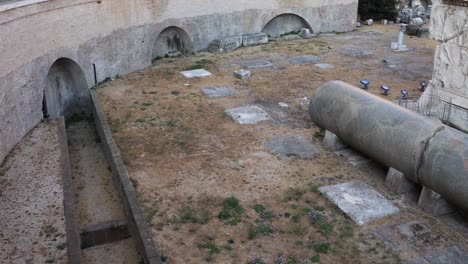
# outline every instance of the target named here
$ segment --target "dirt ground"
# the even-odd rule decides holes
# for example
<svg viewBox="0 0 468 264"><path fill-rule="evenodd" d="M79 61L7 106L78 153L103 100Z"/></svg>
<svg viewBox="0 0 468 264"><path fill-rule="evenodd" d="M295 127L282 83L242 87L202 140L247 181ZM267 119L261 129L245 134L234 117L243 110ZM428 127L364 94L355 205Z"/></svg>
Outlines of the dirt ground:
<svg viewBox="0 0 468 264"><path fill-rule="evenodd" d="M274 41L266 45L240 49L228 54L199 53L179 58L158 60L152 68L127 75L101 85L97 89L115 138L123 156L158 247L167 263L399 263L454 244L466 250L466 239L401 197L389 194L380 181L368 172L353 167L342 158L323 149L320 142L324 133L311 123L304 108L300 103L302 98L311 96L318 86L329 80L342 80L356 85L365 78L371 81L370 93L379 94L379 85L386 84L393 88L388 100L398 99L401 89L408 89L411 95L419 95L419 81L431 79L434 51L437 44L430 40L407 38L407 45L414 50L404 53L390 52L390 42L397 40L398 26L372 26L345 34L323 36L319 38ZM367 182L397 204L402 212L364 226L358 226L317 191L318 186L350 181L355 179ZM373 234L384 225L408 222L418 220L431 228L431 237L424 238L413 251L393 249ZM270 152L264 143L272 138L286 135L303 135L322 150L313 160L282 159ZM251 104L259 105L271 115L273 120L251 125L236 125L223 110ZM242 67L243 60L262 59L273 63L273 67L251 69L252 77L245 81L234 79L233 72ZM232 87L240 93L235 97L208 99L199 91L205 86L223 85ZM183 69L203 67L213 73L211 77L199 79L186 79L178 73ZM321 59L314 63L297 63L292 58L300 55L316 55ZM333 69L319 69L315 63L326 63L334 65ZM288 108L279 107L278 102L289 104Z"/></svg>
<svg viewBox="0 0 468 264"><path fill-rule="evenodd" d="M67 263L67 250L63 202L62 179L62 170L60 164L60 151L56 123L41 123L26 136L14 149L0 167L0 263L10 264L21 263Z"/></svg>

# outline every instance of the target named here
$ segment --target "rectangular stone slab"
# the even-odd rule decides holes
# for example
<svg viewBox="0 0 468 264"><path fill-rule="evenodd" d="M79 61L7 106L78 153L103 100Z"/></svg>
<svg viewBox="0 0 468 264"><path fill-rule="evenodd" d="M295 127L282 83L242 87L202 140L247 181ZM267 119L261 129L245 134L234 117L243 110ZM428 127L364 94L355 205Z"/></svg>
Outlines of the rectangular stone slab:
<svg viewBox="0 0 468 264"><path fill-rule="evenodd" d="M329 186L320 187L318 190L334 203L357 223L361 225L399 212L399 210L395 205L374 189L365 183L360 181L353 181L345 183Z"/></svg>
<svg viewBox="0 0 468 264"><path fill-rule="evenodd" d="M212 75L211 73L203 69L194 69L196 70L182 71L181 73L184 77L189 78L194 78L207 77Z"/></svg>
<svg viewBox="0 0 468 264"><path fill-rule="evenodd" d="M250 105L252 106L246 106L233 109L231 109L225 110L226 115L227 114L234 120L240 124L254 124L259 122L262 121L270 120L271 118L268 113L266 113L263 109L258 106L254 105Z"/></svg>
<svg viewBox="0 0 468 264"><path fill-rule="evenodd" d="M264 60L249 60L245 61L242 61L242 65L248 68L261 68L270 67L274 65L269 61L265 60Z"/></svg>
<svg viewBox="0 0 468 264"><path fill-rule="evenodd" d="M225 86L210 86L202 89L202 92L209 98L217 98L233 96L237 95L237 93L233 88Z"/></svg>

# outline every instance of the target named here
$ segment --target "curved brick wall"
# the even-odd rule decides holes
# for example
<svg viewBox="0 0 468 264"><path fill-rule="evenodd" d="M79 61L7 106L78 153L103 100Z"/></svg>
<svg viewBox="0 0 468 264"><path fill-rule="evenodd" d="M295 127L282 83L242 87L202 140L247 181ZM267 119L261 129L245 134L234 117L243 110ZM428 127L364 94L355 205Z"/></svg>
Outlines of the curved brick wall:
<svg viewBox="0 0 468 264"><path fill-rule="evenodd" d="M98 83L106 78L125 74L150 66L154 44L159 33L169 26L177 26L186 31L192 40L194 50L204 50L212 40L228 35L259 32L273 18L284 13L292 13L300 16L308 22L315 33L326 32L341 32L354 30L357 10L357 0L263 0L259 1L191 0L189 6L185 0L39 0L22 0L11 2L0 2L0 161L2 161L15 144L42 119L42 102L48 71L56 60L63 57L71 59L81 67L89 87L95 86L94 66L96 70Z"/></svg>

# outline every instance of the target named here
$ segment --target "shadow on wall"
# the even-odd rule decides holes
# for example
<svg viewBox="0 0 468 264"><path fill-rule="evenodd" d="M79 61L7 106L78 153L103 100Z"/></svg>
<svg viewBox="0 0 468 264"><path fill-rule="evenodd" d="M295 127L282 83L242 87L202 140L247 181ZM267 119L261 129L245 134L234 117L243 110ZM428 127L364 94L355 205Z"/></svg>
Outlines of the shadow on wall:
<svg viewBox="0 0 468 264"><path fill-rule="evenodd" d="M52 65L48 73L46 82L46 87L44 92L43 109L44 118L55 119L63 115L67 118L75 114L81 114L84 112L89 112L89 92L87 82L83 72L79 65L71 59L65 58L60 58Z"/></svg>
<svg viewBox="0 0 468 264"><path fill-rule="evenodd" d="M265 27L263 28L262 32L266 33L270 38L277 38L288 34L295 33L299 33L302 28L306 28L310 29L311 33L313 33L310 24L303 18L297 15L293 14L282 14L275 17L267 23Z"/></svg>
<svg viewBox="0 0 468 264"><path fill-rule="evenodd" d="M188 53L193 51L193 45L192 41L186 31L178 27L172 26L163 30L159 35L154 45L152 55L153 60L158 58L167 57L174 57L178 56L182 54Z"/></svg>

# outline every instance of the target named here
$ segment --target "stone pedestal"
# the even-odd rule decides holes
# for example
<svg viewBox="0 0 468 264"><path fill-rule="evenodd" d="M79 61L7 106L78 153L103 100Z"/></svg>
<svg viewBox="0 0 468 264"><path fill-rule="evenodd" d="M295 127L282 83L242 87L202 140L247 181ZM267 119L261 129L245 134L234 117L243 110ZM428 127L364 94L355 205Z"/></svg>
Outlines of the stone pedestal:
<svg viewBox="0 0 468 264"><path fill-rule="evenodd" d="M452 213L456 211L455 207L447 202L441 195L433 191L426 187L423 187L418 203L420 207L434 215L439 216L448 214Z"/></svg>
<svg viewBox="0 0 468 264"><path fill-rule="evenodd" d="M327 130L324 137L323 142L322 142L325 148L333 152L346 149L349 147L347 146L341 142L341 141L336 135L331 132Z"/></svg>
<svg viewBox="0 0 468 264"><path fill-rule="evenodd" d="M417 191L417 185L406 178L404 174L397 170L393 168L390 168L388 172L386 177L385 186L391 190L392 192L400 194L402 193L406 193L414 191Z"/></svg>

